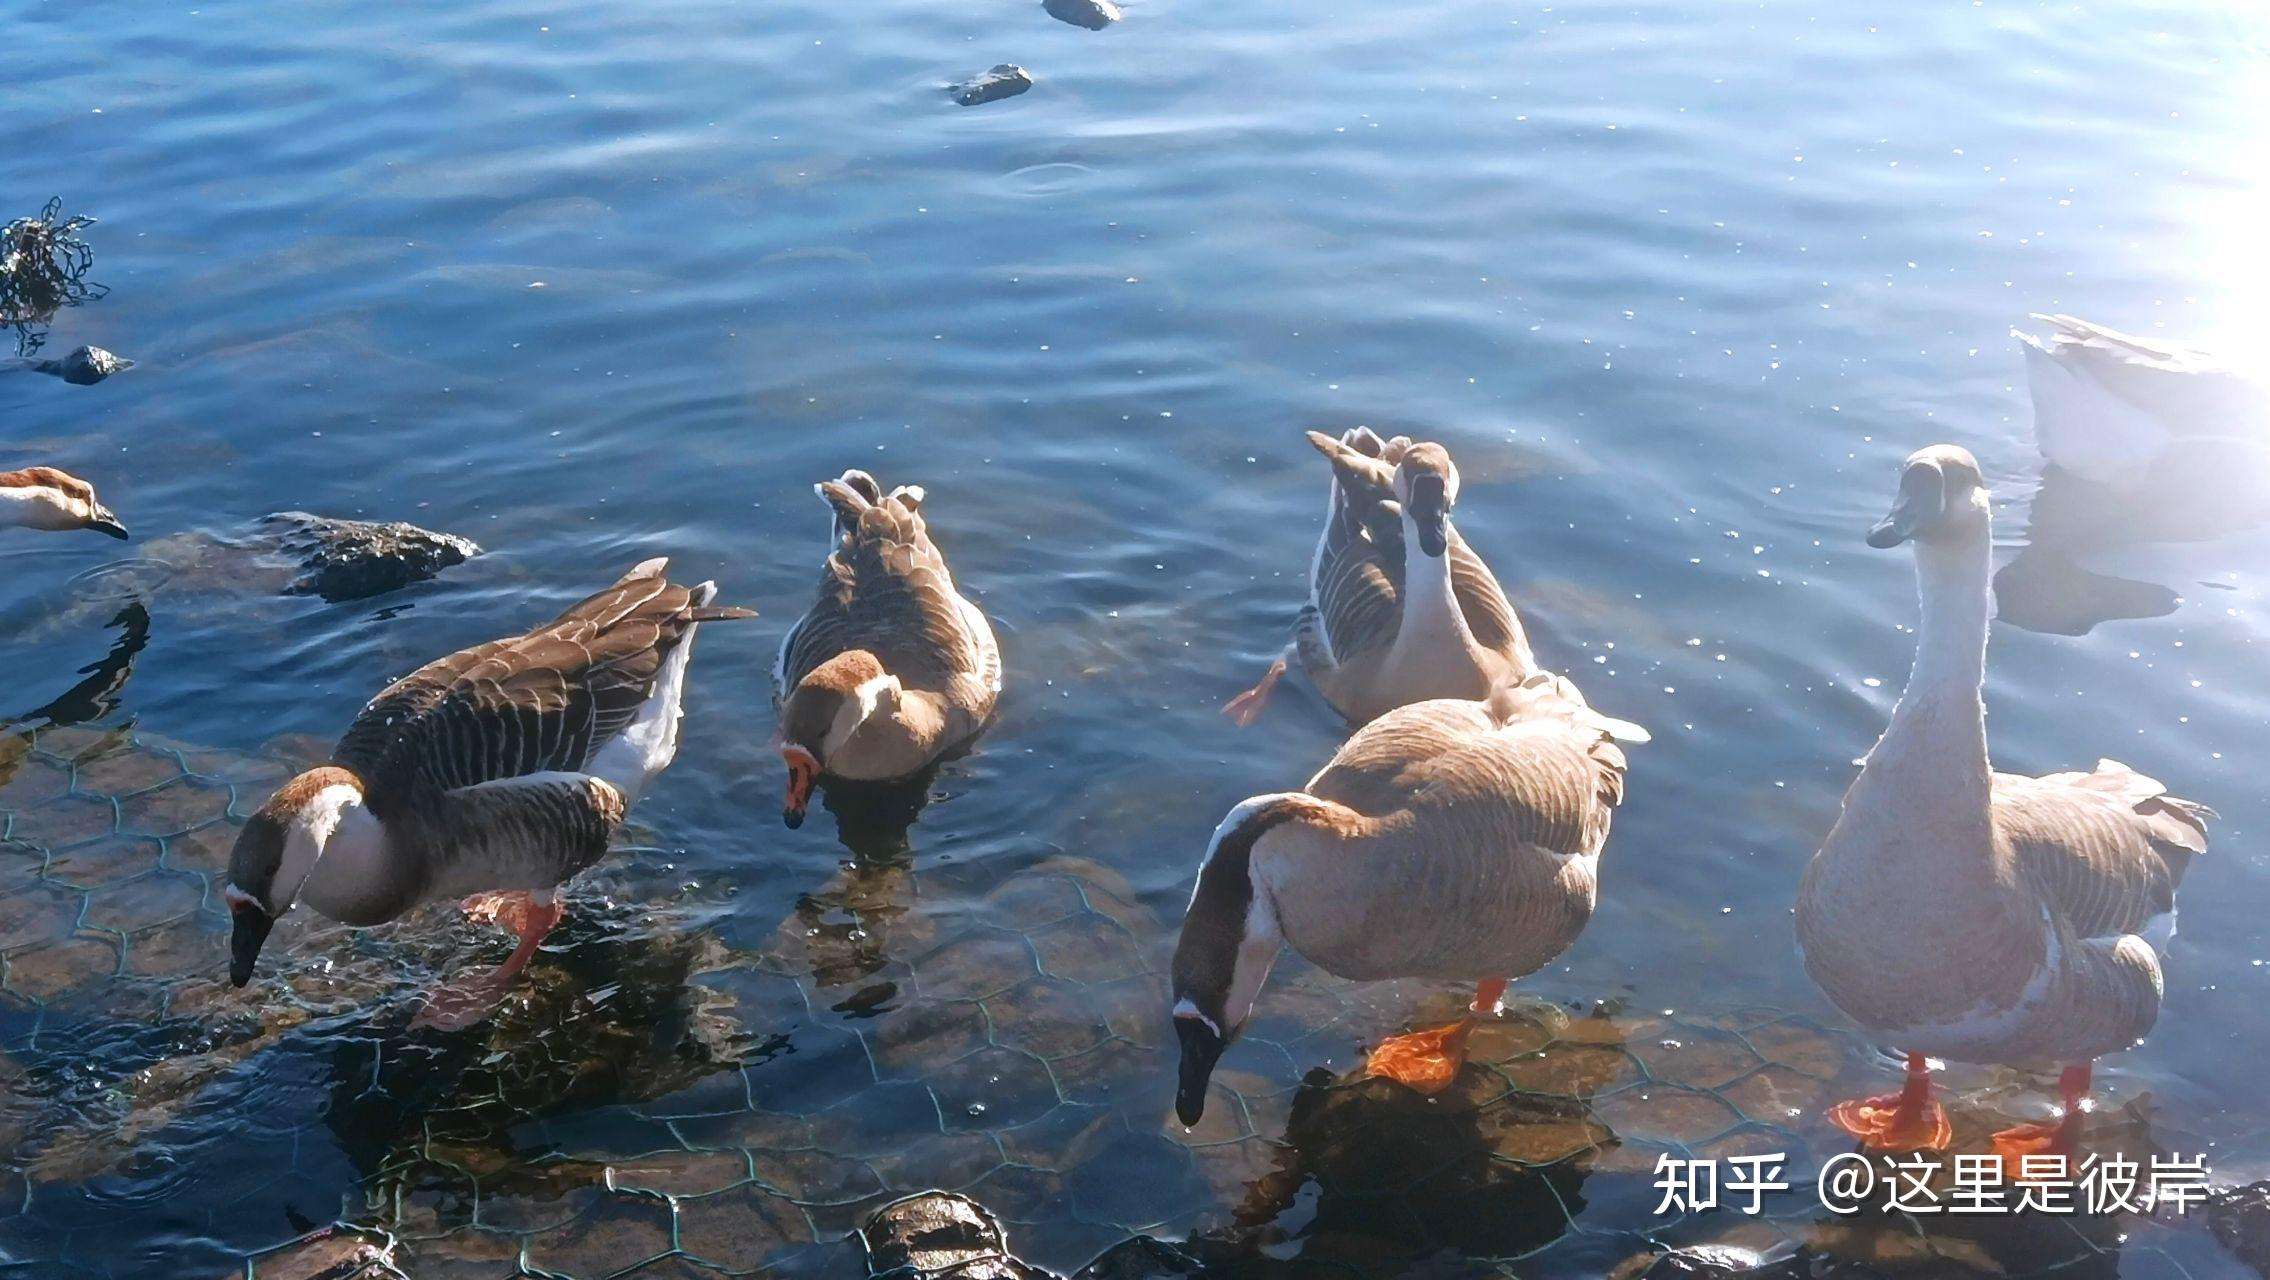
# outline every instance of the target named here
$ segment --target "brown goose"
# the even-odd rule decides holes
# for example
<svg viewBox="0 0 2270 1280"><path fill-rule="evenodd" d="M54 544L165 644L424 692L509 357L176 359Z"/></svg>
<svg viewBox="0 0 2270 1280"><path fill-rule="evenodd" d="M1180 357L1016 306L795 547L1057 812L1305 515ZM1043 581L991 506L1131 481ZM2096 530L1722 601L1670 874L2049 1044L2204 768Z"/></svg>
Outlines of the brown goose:
<svg viewBox="0 0 2270 1280"><path fill-rule="evenodd" d="M124 541L129 532L97 498L92 485L59 469L42 466L0 473L0 526L11 525L46 531L93 530Z"/></svg>
<svg viewBox="0 0 2270 1280"><path fill-rule="evenodd" d="M1442 445L1399 437L1385 441L1361 426L1336 439L1315 431L1306 438L1330 460L1334 472L1324 529L1311 562L1311 597L1298 616L1293 641L1256 686L1229 702L1223 711L1243 727L1254 722L1294 656L1329 704L1353 723L1362 724L1395 707L1432 698L1481 698L1501 684L1521 681L1538 670L1526 636L1507 598L1486 564L1470 549L1449 520L1460 488L1457 470Z"/></svg>
<svg viewBox="0 0 2270 1280"><path fill-rule="evenodd" d="M800 826L819 776L882 782L910 776L979 733L994 711L1002 682L1001 658L986 616L959 594L943 557L928 535L920 486L902 486L886 494L867 472L852 470L815 488L831 508L829 551L815 604L783 639L774 674L782 755L790 770L783 818L789 827Z"/></svg>
<svg viewBox="0 0 2270 1280"><path fill-rule="evenodd" d="M2057 1126L2025 1125L1995 1135L1994 1149L2008 1160L2039 1153L2071 1154L2095 1057L2136 1045L2155 1022L2162 990L2161 955L2174 927L2174 893L2192 859L2206 850L2206 807L2167 795L2159 783L2110 760L2092 772L2031 777L1994 772L1989 765L1982 697L1992 548L1988 497L1974 457L1943 444L1919 451L1906 462L1895 507L1867 536L1872 547L1914 543L1922 605L1915 664L1890 722L1844 799L1840 818L1804 874L1795 923L1806 970L1833 1002L1872 1033L1908 1052L1908 1080L1900 1093L1842 1103L1828 1117L1875 1150L1942 1149L1952 1133L1943 1110L1931 1099L1926 1056L1991 1063L2063 1062L2063 1119Z"/></svg>
<svg viewBox="0 0 2270 1280"><path fill-rule="evenodd" d="M292 778L246 823L234 847L226 896L233 918L231 981L245 986L275 919L299 903L354 927L380 924L434 899L501 893L506 898L467 907L505 919L520 931L520 945L503 966L463 991L436 999L424 1021L457 1026L483 1015L563 914L552 891L603 856L625 813L675 756L685 676L698 623L754 616L747 609L713 606L714 583L685 587L665 580L666 561L654 558L540 628L444 657L392 683L366 706L336 746L332 763Z"/></svg>
<svg viewBox="0 0 2270 1280"><path fill-rule="evenodd" d="M1368 1069L1427 1093L1447 1087L1463 1063L1465 1034L1476 1017L1494 1015L1508 980L1534 972L1560 954L1586 925L1595 903L1597 860L1624 792L1625 758L1616 740L1646 741L1643 730L1592 712L1568 682L1540 672L1481 701L1431 700L1392 710L1358 731L1302 791L1258 796L1237 805L1217 828L1199 875L1173 960L1174 1023L1182 1047L1177 1112L1187 1125L1198 1122L1214 1063L1242 1030L1282 943L1327 971L1356 981L1403 977L1476 981L1470 1017L1454 1026L1390 1038L1371 1053Z"/></svg>

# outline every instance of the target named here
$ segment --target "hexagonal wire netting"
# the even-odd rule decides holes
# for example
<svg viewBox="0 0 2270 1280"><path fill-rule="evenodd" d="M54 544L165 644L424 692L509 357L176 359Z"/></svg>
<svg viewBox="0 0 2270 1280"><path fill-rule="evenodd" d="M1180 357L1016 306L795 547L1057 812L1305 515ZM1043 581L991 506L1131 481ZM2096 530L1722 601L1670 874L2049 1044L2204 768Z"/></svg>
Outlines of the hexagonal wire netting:
<svg viewBox="0 0 2270 1280"><path fill-rule="evenodd" d="M292 766L118 731L55 729L0 739L0 1147L0 1258L74 1275L120 1276L171 1241L240 1251L247 1276L662 1276L859 1273L845 1235L881 1203L932 1186L964 1191L1001 1215L1025 1256L1064 1269L1135 1232L1183 1235L1240 1267L1383 1277L1451 1256L1463 1271L1596 1276L1694 1240L1865 1257L1895 1275L2202 1274L2195 1231L2124 1219L1826 1219L1808 1195L1768 1198L1762 1214L1660 1211L1656 1159L1786 1153L1786 1179L1802 1190L1837 1143L1811 1119L1834 1092L1882 1077L1843 1037L1773 1009L1671 1017L1523 1002L1473 1036L1470 1069L1432 1100L1350 1070L1359 1042L1457 1011L1454 997L1349 986L1288 961L1243 1046L1222 1064L1205 1120L1189 1134L1166 1118L1172 1063L1159 954L1170 933L1107 868L1044 850L1016 867L915 867L906 854L854 860L751 949L672 925L666 910L580 894L559 951L528 971L526 991L479 1032L449 1037L410 1029L401 996L496 935L458 924L304 934L275 983L234 994L221 981L226 923L216 895L237 823ZM1999 1118L1964 1110L1961 1137L1978 1140Z"/></svg>

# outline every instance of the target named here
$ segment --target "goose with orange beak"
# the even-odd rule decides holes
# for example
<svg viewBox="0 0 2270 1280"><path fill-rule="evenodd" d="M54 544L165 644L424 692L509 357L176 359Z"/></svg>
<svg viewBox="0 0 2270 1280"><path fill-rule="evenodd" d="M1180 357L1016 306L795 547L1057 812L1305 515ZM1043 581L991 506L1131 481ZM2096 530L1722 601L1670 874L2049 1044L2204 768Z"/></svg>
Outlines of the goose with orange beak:
<svg viewBox="0 0 2270 1280"><path fill-rule="evenodd" d="M830 509L829 549L815 603L784 638L773 675L780 730L777 746L789 774L782 818L790 828L800 826L821 777L886 782L908 777L976 737L993 714L1002 685L1001 659L991 625L981 611L959 593L943 556L931 540L923 512L925 493L919 486L901 486L886 494L872 476L855 469L815 487Z"/></svg>
<svg viewBox="0 0 2270 1280"><path fill-rule="evenodd" d="M1429 700L1389 711L1360 730L1301 791L1256 796L1237 805L1217 828L1198 876L1172 962L1173 1020L1181 1051L1176 1109L1186 1126L1201 1119L1212 1073L1224 1050L1241 1035L1280 948L1288 945L1329 974L1356 980L1419 978L1471 982L1476 990L1467 1016L1452 1025L1390 1037L1371 1052L1366 1070L1430 1095L1449 1087L1463 1067L1467 1035L1478 1021L1495 1016L1508 981L1541 969L1575 941L1595 907L1598 860L1623 793L1626 764L1619 742L1644 742L1643 729L1593 712L1571 683L1539 673L1484 700Z"/></svg>

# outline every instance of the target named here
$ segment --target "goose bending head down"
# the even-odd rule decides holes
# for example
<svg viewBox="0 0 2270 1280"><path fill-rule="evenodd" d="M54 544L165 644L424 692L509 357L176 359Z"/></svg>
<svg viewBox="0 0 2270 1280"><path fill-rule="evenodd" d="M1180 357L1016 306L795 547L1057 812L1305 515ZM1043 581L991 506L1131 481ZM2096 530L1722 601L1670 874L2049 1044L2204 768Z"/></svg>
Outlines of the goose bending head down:
<svg viewBox="0 0 2270 1280"><path fill-rule="evenodd" d="M120 540L129 539L128 530L97 497L91 484L59 469L44 466L0 473L0 524L46 531L92 530Z"/></svg>
<svg viewBox="0 0 2270 1280"><path fill-rule="evenodd" d="M814 787L823 775L861 782L906 779L974 739L991 717L1001 689L1001 658L991 625L982 612L960 594L943 556L929 536L921 487L904 485L886 494L870 474L853 469L815 488L831 510L829 550L815 603L783 639L774 675L780 731L779 751L789 771L783 818L791 828L801 825Z"/></svg>
<svg viewBox="0 0 2270 1280"><path fill-rule="evenodd" d="M1521 681L1538 670L1525 634L1496 577L1460 536L1452 519L1461 492L1458 470L1443 445L1400 437L1385 441L1364 427L1335 438L1315 431L1307 437L1334 469L1326 520L1310 568L1310 597L1297 618L1292 642L1254 687L1230 701L1223 711L1241 726L1254 723L1290 662L1297 659L1325 700L1353 723L1363 724L1396 707L1435 698L1481 699L1501 684Z"/></svg>
<svg viewBox="0 0 2270 1280"><path fill-rule="evenodd" d="M2138 1043L2156 1020L2162 988L2161 959L2173 925L2175 888L2206 845L2206 810L2117 762L2100 759L2093 771L2035 777L1995 772L1989 763L1982 698L1992 550L1988 494L1975 458L1953 445L1921 449L1905 462L1892 510L1867 533L1871 547L1913 546L1922 605L1914 667L1890 722L1845 796L1840 817L1803 876L1794 920L1806 970L1832 1001L1870 1032L1908 1052L1908 1080L1900 1092L1839 1104L1829 1118L1874 1150L1942 1148L1952 1129L1931 1094L1928 1058L2004 1064L2063 1062L2064 1119L2056 1126L2026 1125L1995 1135L1994 1150L2008 1160L2073 1150L2094 1058Z"/></svg>
<svg viewBox="0 0 2270 1280"><path fill-rule="evenodd" d="M281 787L242 828L233 849L225 897L232 915L231 982L244 987L278 918L302 904L340 923L361 927L392 921L424 902L479 895L467 908L516 927L521 944L504 966L469 986L437 994L423 1016L431 1025L461 1025L486 1013L562 913L553 896L556 887L602 858L627 811L675 757L686 676L698 624L753 616L748 610L714 605L715 585L673 585L656 558L528 633L482 644L435 661L388 686L361 711L324 766L301 773Z"/></svg>
<svg viewBox="0 0 2270 1280"><path fill-rule="evenodd" d="M1187 1125L1199 1121L1214 1065L1244 1029L1281 945L1289 945L1325 971L1358 981L1403 977L1464 980L1477 987L1468 1018L1449 1027L1392 1037L1369 1055L1368 1070L1428 1093L1448 1087L1462 1065L1465 1034L1475 1018L1494 1015L1508 980L1539 970L1572 943L1593 912L1598 858L1624 788L1625 760L1617 741L1645 741L1639 728L1594 713L1566 680L1542 672L1483 701L1431 700L1396 709L1361 728L1303 790L1254 797L1234 807L1212 837L1174 953L1172 1015L1181 1050L1177 1111Z"/></svg>

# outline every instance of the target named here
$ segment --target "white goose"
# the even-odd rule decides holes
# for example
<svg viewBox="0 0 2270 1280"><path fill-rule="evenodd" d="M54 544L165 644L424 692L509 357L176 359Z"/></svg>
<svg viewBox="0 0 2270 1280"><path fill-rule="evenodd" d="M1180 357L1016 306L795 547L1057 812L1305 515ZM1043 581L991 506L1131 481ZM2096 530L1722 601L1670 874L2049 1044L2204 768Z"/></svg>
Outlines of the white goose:
<svg viewBox="0 0 2270 1280"><path fill-rule="evenodd" d="M1200 871L1172 964L1173 1017L1181 1048L1178 1113L1187 1125L1198 1121L1215 1061L1244 1028L1282 943L1334 975L1360 980L1406 977L1475 981L1470 1017L1450 1027L1393 1037L1372 1051L1369 1070L1428 1093L1447 1087L1463 1063L1465 1035L1475 1018L1494 1014L1508 980L1535 972L1573 943L1594 909L1598 858L1624 791L1625 758L1616 741L1646 741L1643 730L1592 712L1568 682L1541 672L1484 700L1431 700L1391 710L1357 732L1302 791L1258 796L1237 805L1217 828Z"/></svg>
<svg viewBox="0 0 2270 1280"><path fill-rule="evenodd" d="M2025 346L2038 447L2047 461L2097 483L2123 488L2135 486L2170 445L2185 440L2242 440L2270 448L2270 385L2257 370L2243 369L2200 349L2129 335L2070 316L2036 314L2032 318L2052 327L2044 338L2014 328L2012 332Z"/></svg>
<svg viewBox="0 0 2270 1280"><path fill-rule="evenodd" d="M47 467L0 472L0 526L14 526L46 531L92 530L125 541L129 532L97 497L91 484L59 469Z"/></svg>
<svg viewBox="0 0 2270 1280"><path fill-rule="evenodd" d="M336 746L331 764L301 773L282 787L244 826L234 847L226 896L233 918L231 981L245 986L276 919L299 904L354 927L383 924L430 900L502 893L506 899L467 906L505 919L519 930L520 945L502 967L462 991L437 997L421 1020L443 1026L463 1025L485 1014L562 915L554 888L602 858L624 814L675 757L685 678L698 623L754 616L748 609L714 606L715 585L677 586L664 578L667 561L654 558L540 628L443 657L392 683L367 705Z"/></svg>
<svg viewBox="0 0 2270 1280"><path fill-rule="evenodd" d="M1313 431L1306 438L1333 463L1326 522L1310 567L1310 598L1297 617L1293 641L1254 687L1230 701L1223 711L1242 727L1254 723L1291 659L1296 657L1327 702L1354 724L1364 723L1395 707L1432 698L1481 698L1503 683L1522 681L1537 670L1526 636L1500 585L1450 522L1459 487L1458 472L1442 445L1399 437L1387 441L1359 426L1338 439Z"/></svg>
<svg viewBox="0 0 2270 1280"><path fill-rule="evenodd" d="M815 488L831 508L829 550L815 604L784 638L774 672L782 757L790 769L783 819L792 829L802 823L813 787L823 774L863 782L908 778L976 736L991 717L1002 687L1001 657L990 623L977 607L960 595L942 554L929 537L920 486L900 486L886 495L870 474L852 470Z"/></svg>
<svg viewBox="0 0 2270 1280"><path fill-rule="evenodd" d="M2175 891L2192 859L2205 851L2208 810L2111 760L2099 761L2094 771L2033 777L1994 772L1989 764L1982 697L1992 551L1988 499L1975 458L1943 444L1908 458L1894 508L1867 536L1872 547L1914 543L1922 607L1914 668L1890 722L1844 799L1842 814L1803 877L1794 921L1806 971L1834 1003L1874 1035L1908 1052L1908 1081L1900 1093L1839 1104L1828 1118L1878 1151L1945 1147L1952 1129L1930 1092L1927 1056L1988 1063L2063 1062L2064 1118L2058 1126L2026 1125L1996 1134L1994 1150L2006 1158L2072 1151L2095 1057L2136 1045L2156 1020L2162 990L2161 955L2173 928Z"/></svg>

